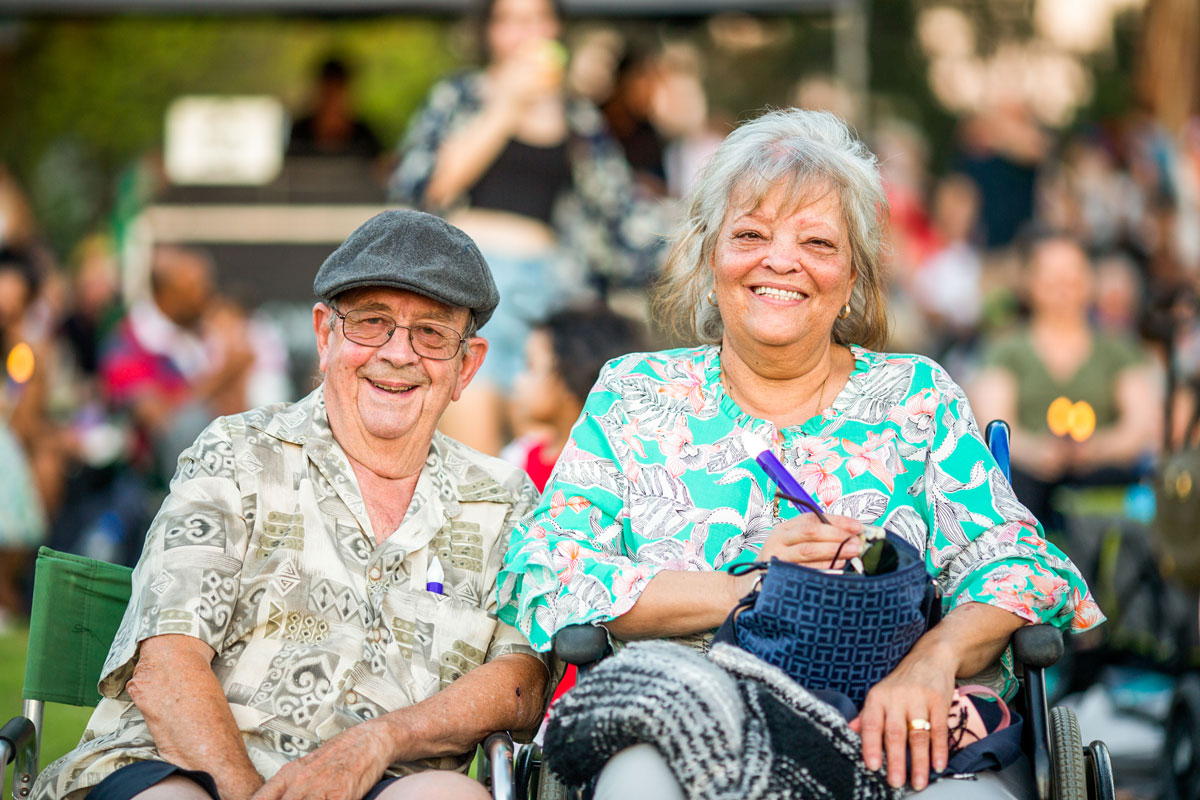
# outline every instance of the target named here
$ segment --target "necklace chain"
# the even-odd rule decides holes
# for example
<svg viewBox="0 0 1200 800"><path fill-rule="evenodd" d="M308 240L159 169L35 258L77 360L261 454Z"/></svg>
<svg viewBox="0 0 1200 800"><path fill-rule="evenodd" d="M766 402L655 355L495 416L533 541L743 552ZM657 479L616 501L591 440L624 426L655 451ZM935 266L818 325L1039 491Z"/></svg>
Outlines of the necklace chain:
<svg viewBox="0 0 1200 800"><path fill-rule="evenodd" d="M815 416L823 411L824 407L823 401L826 388L828 381L832 374L834 367L832 356L831 357L831 363L828 371L820 386L817 405L811 416ZM733 392L723 364L719 365L719 379L726 393L732 398Z"/></svg>
<svg viewBox="0 0 1200 800"><path fill-rule="evenodd" d="M814 411L814 415L823 411L823 403L826 387L834 368L832 356L830 368L822 382L819 390L817 406ZM733 395L730 382L727 377L723 363L719 368L719 380L726 393L737 402ZM777 493L772 499L772 512L775 520L780 520L780 499ZM778 442L771 441L770 446L773 452Z"/></svg>

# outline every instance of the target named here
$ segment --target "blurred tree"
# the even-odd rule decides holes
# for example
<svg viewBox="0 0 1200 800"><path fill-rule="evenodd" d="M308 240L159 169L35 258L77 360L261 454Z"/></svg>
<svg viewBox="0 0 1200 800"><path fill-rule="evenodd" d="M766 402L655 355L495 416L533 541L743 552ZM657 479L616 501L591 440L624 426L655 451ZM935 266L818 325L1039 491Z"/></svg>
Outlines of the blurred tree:
<svg viewBox="0 0 1200 800"><path fill-rule="evenodd" d="M1200 111L1200 4L1193 0L1149 0L1143 28L1137 80L1138 95L1147 108L1169 130L1178 131L1188 118Z"/></svg>
<svg viewBox="0 0 1200 800"><path fill-rule="evenodd" d="M264 93L282 97L291 109L300 107L313 62L333 48L350 56L359 66L359 101L363 114L389 146L396 140L407 118L433 81L460 61L445 45L445 22L416 18L331 20L251 18L116 17L100 19L35 19L8 28L0 44L0 163L8 163L30 193L35 212L56 251L63 254L110 210L115 176L128 163L161 146L164 113L169 103L179 95Z"/></svg>

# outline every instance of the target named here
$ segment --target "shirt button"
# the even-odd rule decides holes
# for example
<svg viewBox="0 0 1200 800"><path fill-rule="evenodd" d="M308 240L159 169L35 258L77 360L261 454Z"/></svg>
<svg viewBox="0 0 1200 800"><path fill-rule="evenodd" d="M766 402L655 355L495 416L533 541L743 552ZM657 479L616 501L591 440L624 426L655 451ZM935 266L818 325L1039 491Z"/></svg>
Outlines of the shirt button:
<svg viewBox="0 0 1200 800"><path fill-rule="evenodd" d="M381 577L381 571L378 566L374 566L370 568L368 575L371 581L378 581Z"/></svg>

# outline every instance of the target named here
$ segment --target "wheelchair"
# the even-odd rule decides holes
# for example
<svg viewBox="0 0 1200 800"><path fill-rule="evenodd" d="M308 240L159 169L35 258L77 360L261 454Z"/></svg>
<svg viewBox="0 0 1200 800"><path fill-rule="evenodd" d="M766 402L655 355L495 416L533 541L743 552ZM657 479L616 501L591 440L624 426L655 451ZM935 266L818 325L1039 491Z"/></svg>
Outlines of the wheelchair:
<svg viewBox="0 0 1200 800"><path fill-rule="evenodd" d="M84 707L94 707L101 698L95 687L130 597L132 569L42 547L37 555L21 716L12 717L0 730L0 769L14 762L11 796L13 800L28 800L38 773L44 704L52 702ZM508 733L501 731L490 734L478 749L474 768L477 778L490 785L496 800L512 799L514 744ZM3 788L0 772L0 795Z"/></svg>
<svg viewBox="0 0 1200 800"><path fill-rule="evenodd" d="M1033 773L1031 785L1036 789L1036 800L1115 800L1114 776L1107 747L1101 740L1084 745L1074 711L1066 707L1051 707L1048 701L1045 670L1061 658L1064 651L1063 633L1051 625L1033 625L1017 630L1012 642L1018 670L1019 691L1013 705L1025 718L1022 747ZM539 747L523 746L515 759L515 800L526 800L532 795L541 800L585 799L585 793L565 789L545 767ZM610 652L607 631L601 626L577 625L562 629L554 639L554 655L562 662L576 665L581 674ZM1003 421L994 421L987 426L986 437L990 449L1007 477L1009 473L1009 428Z"/></svg>

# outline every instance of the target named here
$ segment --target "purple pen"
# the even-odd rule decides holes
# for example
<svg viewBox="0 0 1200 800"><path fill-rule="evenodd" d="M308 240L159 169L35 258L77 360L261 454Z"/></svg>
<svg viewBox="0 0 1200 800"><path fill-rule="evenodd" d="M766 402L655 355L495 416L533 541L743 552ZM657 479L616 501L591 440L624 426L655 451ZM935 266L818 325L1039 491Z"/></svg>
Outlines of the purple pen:
<svg viewBox="0 0 1200 800"><path fill-rule="evenodd" d="M781 490L780 494L792 502L798 510L813 512L824 522L829 524L817 502L792 475L761 438L748 431L743 431L740 438L744 449L749 456L754 457L756 461Z"/></svg>
<svg viewBox="0 0 1200 800"><path fill-rule="evenodd" d="M438 558L434 557L429 566L427 573L426 591L439 595L444 594L444 571Z"/></svg>

